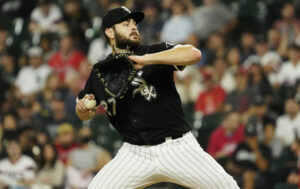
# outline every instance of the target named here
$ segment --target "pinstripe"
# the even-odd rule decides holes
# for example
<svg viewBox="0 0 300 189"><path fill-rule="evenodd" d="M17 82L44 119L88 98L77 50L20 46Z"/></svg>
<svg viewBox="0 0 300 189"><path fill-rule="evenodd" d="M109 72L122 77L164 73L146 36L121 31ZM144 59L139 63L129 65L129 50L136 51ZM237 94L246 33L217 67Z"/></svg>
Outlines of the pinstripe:
<svg viewBox="0 0 300 189"><path fill-rule="evenodd" d="M173 171L168 168L167 165L168 163L170 167L174 167L171 165L170 165L167 159L164 155L164 152L163 154L161 149L159 149L163 157L166 161L166 164L162 163L160 159L156 153L157 157L157 158L160 163L160 165L166 169L167 169L168 172L171 172L169 173L167 173L161 170L159 171L165 174L167 176L171 176L168 174L172 173ZM179 178L181 177L177 175L175 171L174 175ZM184 182L189 183L184 180L186 179L181 179L185 181ZM172 174L171 177L172 179Z"/></svg>
<svg viewBox="0 0 300 189"><path fill-rule="evenodd" d="M196 148L195 150L188 151L189 155L190 153L194 159L197 159L198 156L203 160L205 161L199 161L204 167L207 171L206 170L207 175L209 173L215 178L217 179L215 180L219 180L218 185L220 184L226 189L223 184L222 181L223 180L219 178L218 175L214 174L214 171L212 170L216 170L217 167L213 165L205 159L202 157L204 152L203 150L202 153L197 153L198 151L196 149L201 149L201 147L197 145ZM188 144L191 148L192 149L194 148L188 143ZM192 154L196 152L196 157ZM222 177L226 179L222 173ZM209 167L205 166L208 165ZM207 163L204 163L205 162Z"/></svg>
<svg viewBox="0 0 300 189"><path fill-rule="evenodd" d="M118 167L120 171L114 173L116 173L115 176L113 174L112 179L113 177L112 182L112 188L115 188L116 184L120 185L118 186L123 186L118 184L121 184L118 182L113 182L116 180L121 181L119 180L123 178L122 176L126 175L126 173L131 173L131 169L135 162L139 160L139 158L134 154L131 155L132 152L134 153L136 150L134 149L138 148L134 145L131 145L130 148L131 153L129 153L130 155L128 157L129 159L130 160L125 163L124 163L120 165L122 166ZM127 176L131 176L131 174L127 174ZM136 159L136 161L131 161L134 159ZM123 180L126 181L126 178ZM133 151L132 149L133 147Z"/></svg>
<svg viewBox="0 0 300 189"><path fill-rule="evenodd" d="M128 146L126 149L126 153L124 153L125 157L124 159L119 158L119 160L117 164L115 161L114 165L115 165L113 169L112 167L109 174L107 174L107 179L102 179L104 182L103 186L107 186L107 183L105 182L110 182L112 185L114 178L112 175L116 172L118 173L120 169L120 165L122 165L122 164L126 165L126 164L130 158L130 148L128 149L127 150Z"/></svg>
<svg viewBox="0 0 300 189"><path fill-rule="evenodd" d="M140 167L142 167L143 163L145 162L146 158L144 158L142 162L141 160L141 164L139 165L140 166L136 165L135 164L136 168L133 172L133 173L137 172ZM131 179L132 180L128 182L129 187L130 185L139 175L140 174L136 174L136 176ZM139 148L139 154L138 152L139 157L143 157L143 154L142 156L143 152L141 148Z"/></svg>
<svg viewBox="0 0 300 189"><path fill-rule="evenodd" d="M103 168L96 176L91 183L88 189L96 189L103 188L107 189L140 187L146 185L153 184L158 181L154 175L159 174L166 176L165 178L157 178L161 181L173 182L190 186L210 188L223 188L228 189L229 187L234 189L239 188L231 176L227 174L223 168L212 158L205 152L202 149L192 134L190 134L178 139L148 148L143 146L138 146L125 143L119 151L116 157ZM152 167L153 162L156 158L159 163ZM221 174L225 180L220 179ZM217 174L213 174L215 170ZM153 148L153 153L150 152ZM213 187L214 184L217 187Z"/></svg>
<svg viewBox="0 0 300 189"><path fill-rule="evenodd" d="M237 188L238 188L238 187L235 181L232 177L232 176L227 173L226 172L210 155L203 151L203 157L211 164L215 164L213 165L219 169L219 172L227 182L225 184L230 186L230 187ZM225 188L228 188L226 185ZM223 184L225 183L223 182L222 182ZM198 147L198 142L197 145ZM195 144L196 146L196 143ZM231 183L233 184L230 184ZM235 184L235 187L234 186Z"/></svg>
<svg viewBox="0 0 300 189"><path fill-rule="evenodd" d="M137 167L131 172L133 173L136 173L136 174L137 175L130 180L132 181L128 181L127 186L125 188L129 188L128 186L130 186L131 182L135 180L135 177L136 178L141 175L138 172L137 174L136 172L140 169L138 168L142 168L143 163L145 162L146 158L144 158L141 160L142 159L138 157L143 157L142 155L142 151L141 146L140 148L136 148L139 149L139 154L138 152L135 156L137 157L137 161L135 161L137 162L133 161L133 165L135 165L132 167ZM122 186L122 184L133 176L134 175L130 175L132 176L127 179L124 179L124 182L121 184L119 185ZM137 165L137 163L139 163L140 161L140 165ZM143 173L141 169L140 171L139 172ZM143 179L143 176L142 177Z"/></svg>
<svg viewBox="0 0 300 189"><path fill-rule="evenodd" d="M190 168L191 171L187 171L188 170L184 169L186 172L186 175L188 172L191 176L191 178L193 182L197 187L196 181L192 178L195 178L195 176L192 176L194 175L189 172L193 172L201 178L203 178L201 179L207 184L202 183L200 184L202 185L206 185L206 187L211 188L212 188L210 182L208 182L206 183L207 179L203 179L205 178L191 167L190 166L189 164L196 165L197 167L197 164L192 161L188 158L184 159L181 159L181 154L181 153L174 157L177 158L178 158L183 165L184 163L184 166ZM174 149L174 147L172 147L170 148L174 151L175 155L176 153ZM177 149L180 149L180 147L177 147ZM182 146L183 144L181 143L180 145ZM184 153L182 155L185 156ZM178 151L182 152L179 150L178 150ZM177 164L180 165L180 164L181 163ZM188 162L186 161L189 160Z"/></svg>
<svg viewBox="0 0 300 189"><path fill-rule="evenodd" d="M101 179L100 177L101 176L97 174L97 175L94 182L91 183L93 183L92 187L88 189L98 189L101 183L103 183L102 185L106 184L105 181L110 181L110 174L117 170L116 167L118 167L119 163L124 161L123 157L127 155L128 158L128 146L123 146L122 152L121 150L120 152L120 156L116 156L114 160L116 161L112 162L111 161L110 167L109 167L105 170L103 170L103 174ZM100 172L101 175L102 171L102 169Z"/></svg>
<svg viewBox="0 0 300 189"><path fill-rule="evenodd" d="M221 170L223 170L221 171L226 173L227 174L223 174L221 173L223 177L224 177L227 182L226 181L227 185L230 185L228 186L235 188L238 186L234 187L233 186L233 184L228 184L231 183L235 183L234 179L231 177L233 176L231 176L224 171L222 167L218 164L214 165L217 167ZM215 160L210 156L206 153L204 153L204 158L208 160L207 161L211 163L215 162ZM228 188L226 185L225 188Z"/></svg>
<svg viewBox="0 0 300 189"><path fill-rule="evenodd" d="M123 155L123 153L120 153L122 149L122 147L116 157L102 168L96 175L91 182L88 187L88 189L96 189L99 184L99 182L103 181L103 178L101 178L102 175L102 177L104 176L105 177L108 171L110 171L112 166L114 166L114 162L118 161L119 160L118 156L119 157Z"/></svg>
<svg viewBox="0 0 300 189"><path fill-rule="evenodd" d="M195 149L191 148L190 149L186 148L185 149L186 151L187 152L182 154L188 159L190 159L191 162L194 162L194 165L198 168L200 172L205 173L204 175L207 175L211 181L211 183L212 183L218 188L219 188L219 184L215 182L216 175L212 174L208 174L211 172L212 173L214 172L210 171L210 168L206 166L206 164L198 158L192 155L191 154L191 151L195 151ZM188 155L185 153L187 153L191 155L190 156L186 156ZM199 166L199 162L201 166L200 168ZM198 155L201 156L201 154Z"/></svg>
<svg viewBox="0 0 300 189"><path fill-rule="evenodd" d="M170 161L169 163L168 159L169 159L173 161L174 163L174 161L170 155L170 153L165 153L167 151L168 145L164 148L166 148L166 151L164 152L160 149L160 151L163 157L166 161L165 161L166 163L165 164L166 166L164 166L164 162L163 164L159 159L157 155L157 157L159 161L160 162L162 167L166 168L170 173L165 173L167 177L168 176L172 178L174 178L172 177L174 176L169 174L174 174L177 178L181 178L181 180L182 180L187 184L190 182L185 179L186 178L180 177L177 173L180 171L177 171L176 167L174 165L170 164L172 162ZM171 167L169 168L172 168L176 170L174 171L173 171L167 167L167 164ZM168 155L170 157L168 158L164 155ZM176 178L175 180L177 180Z"/></svg>
<svg viewBox="0 0 300 189"><path fill-rule="evenodd" d="M208 165L215 170L216 170L216 173L220 173L219 175L221 175L227 182L228 180L226 176L225 177L226 172L223 170L224 169L220 167L219 168L217 163L213 164L211 163L216 161L213 159L209 161L208 160L204 158L206 154L199 145L196 141L197 140L193 140L193 143L196 148L197 149L190 151L192 152L190 154L196 159L194 155L192 153L196 153L197 157L199 155L200 158L205 161ZM214 173L213 171L205 166L205 167L211 174L215 176L215 178L219 180L218 184L219 183L221 183L223 187L224 188L226 189L222 181L222 179L219 179L219 176L215 174ZM192 147L191 144L187 142L188 145L193 149L193 145ZM222 171L224 173L221 173ZM205 165L204 163L203 165ZM199 151L200 150L202 151Z"/></svg>
<svg viewBox="0 0 300 189"><path fill-rule="evenodd" d="M199 167L198 166L198 164L199 160L195 161L191 160L189 156L185 156L187 155L183 152L185 151L181 151L179 147L179 151L180 151L183 153L181 153L185 158L189 160L190 163L198 168L199 171L199 173L202 169ZM212 178L208 175L204 174L206 176L211 180L211 182L207 182L209 183L205 185L210 187L208 188L214 188L211 185L211 183L216 184ZM202 174L200 174L192 168L191 169L191 170L200 176L204 181L207 181L207 179L203 179L204 178L200 175ZM182 144L182 145L186 152L189 150ZM187 165L188 167L190 166L188 165Z"/></svg>
<svg viewBox="0 0 300 189"><path fill-rule="evenodd" d="M144 173L144 174L149 176L150 178L150 176L155 175L155 171L156 171L154 167L153 169L148 172L150 173ZM138 184L145 178L141 177L141 179L137 180L136 183ZM140 185L135 186L138 188L147 184L147 183L143 183ZM148 165L151 165L151 161L150 160ZM148 182L148 184L153 183L151 182L152 181Z"/></svg>
<svg viewBox="0 0 300 189"><path fill-rule="evenodd" d="M186 170L185 166L181 166L181 163L185 163L178 157L180 156L176 156L176 153L172 147L173 145L172 144L168 145L166 150L167 150L168 153L171 149L174 153L173 152L174 156L170 156L171 158L175 163L174 166L173 164L175 170L178 170L176 166L180 166L178 167L180 168L192 177L194 176L190 173L190 172ZM193 180L189 177L188 177L191 182L193 182ZM177 161L178 159L176 158L179 158L179 162ZM173 154L171 153L170 153L168 154ZM179 171L178 171L179 173L181 172ZM186 175L184 174L183 174L184 176Z"/></svg>

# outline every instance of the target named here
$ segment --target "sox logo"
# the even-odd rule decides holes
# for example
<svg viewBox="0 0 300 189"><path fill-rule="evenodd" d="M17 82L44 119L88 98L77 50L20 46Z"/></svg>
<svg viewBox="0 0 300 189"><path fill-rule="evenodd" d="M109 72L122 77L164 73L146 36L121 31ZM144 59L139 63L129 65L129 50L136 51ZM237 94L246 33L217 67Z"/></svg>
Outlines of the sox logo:
<svg viewBox="0 0 300 189"><path fill-rule="evenodd" d="M152 85L147 84L145 80L141 77L136 77L132 80L131 84L136 87L133 92L133 97L138 93L144 97L147 101L151 101L152 99L156 99L157 97L157 93L155 87ZM136 75L141 76L142 74L142 72L140 72Z"/></svg>

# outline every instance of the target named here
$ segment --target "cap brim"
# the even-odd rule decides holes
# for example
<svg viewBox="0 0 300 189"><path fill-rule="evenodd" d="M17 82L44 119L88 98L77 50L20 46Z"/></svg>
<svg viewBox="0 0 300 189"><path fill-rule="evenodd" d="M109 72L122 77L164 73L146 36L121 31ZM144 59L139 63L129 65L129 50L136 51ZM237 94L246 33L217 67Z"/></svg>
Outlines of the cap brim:
<svg viewBox="0 0 300 189"><path fill-rule="evenodd" d="M132 12L131 13L123 17L118 21L121 22L130 18L134 19L137 24L143 20L144 18L144 13L138 11Z"/></svg>

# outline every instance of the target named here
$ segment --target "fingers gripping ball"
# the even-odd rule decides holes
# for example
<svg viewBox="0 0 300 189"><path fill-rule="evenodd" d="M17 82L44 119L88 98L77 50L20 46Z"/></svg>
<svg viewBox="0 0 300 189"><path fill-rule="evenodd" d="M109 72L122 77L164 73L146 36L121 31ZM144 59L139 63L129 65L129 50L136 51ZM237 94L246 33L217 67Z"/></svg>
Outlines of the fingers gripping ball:
<svg viewBox="0 0 300 189"><path fill-rule="evenodd" d="M93 100L85 99L84 102L85 107L88 109L95 109L96 105L96 100L92 99Z"/></svg>

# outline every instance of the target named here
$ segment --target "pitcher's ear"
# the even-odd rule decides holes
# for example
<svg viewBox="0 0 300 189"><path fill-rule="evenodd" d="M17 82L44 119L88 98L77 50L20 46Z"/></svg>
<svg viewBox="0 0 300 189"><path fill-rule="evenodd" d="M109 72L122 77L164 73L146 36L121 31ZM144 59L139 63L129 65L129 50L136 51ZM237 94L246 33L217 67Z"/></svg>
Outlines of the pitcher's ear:
<svg viewBox="0 0 300 189"><path fill-rule="evenodd" d="M109 39L113 39L114 37L114 30L111 28L106 28L105 30L105 34Z"/></svg>

